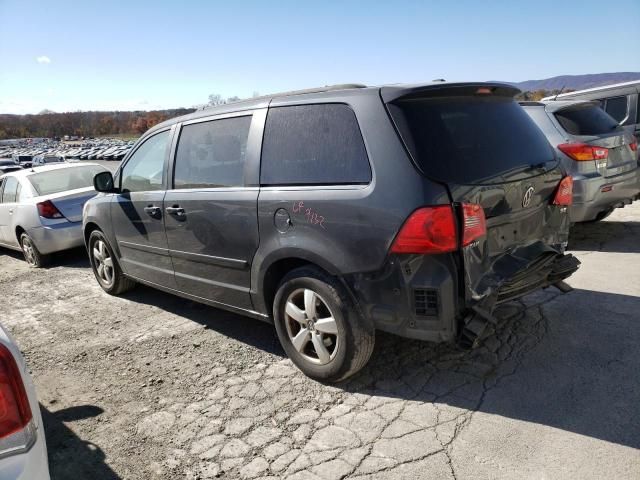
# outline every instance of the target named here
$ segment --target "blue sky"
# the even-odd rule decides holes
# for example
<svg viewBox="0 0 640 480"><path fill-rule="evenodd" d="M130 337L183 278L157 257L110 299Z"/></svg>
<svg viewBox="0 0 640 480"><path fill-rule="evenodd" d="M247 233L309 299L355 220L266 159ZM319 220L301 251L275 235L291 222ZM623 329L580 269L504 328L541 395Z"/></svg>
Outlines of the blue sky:
<svg viewBox="0 0 640 480"><path fill-rule="evenodd" d="M518 81L559 75L640 70L640 0L592 1L410 1L289 1L269 2L245 1L131 0L127 1L59 0L52 1L0 0L0 113L35 113L46 108L54 111L171 108L205 103L210 93L248 98L255 91L265 93L337 83L356 82L371 84L429 81L437 77L449 80L495 80Z"/></svg>

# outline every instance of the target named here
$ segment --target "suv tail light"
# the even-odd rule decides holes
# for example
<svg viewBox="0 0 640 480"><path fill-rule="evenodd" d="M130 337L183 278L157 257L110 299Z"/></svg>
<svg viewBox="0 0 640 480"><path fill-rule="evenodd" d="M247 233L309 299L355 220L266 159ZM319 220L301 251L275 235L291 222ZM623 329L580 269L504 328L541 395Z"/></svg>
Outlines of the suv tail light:
<svg viewBox="0 0 640 480"><path fill-rule="evenodd" d="M472 243L472 242L486 234L486 221L483 208L479 205L475 204L465 204L462 205L464 226L462 241L462 246L466 246Z"/></svg>
<svg viewBox="0 0 640 480"><path fill-rule="evenodd" d="M560 182L558 186L552 203L555 205L559 205L568 206L572 204L573 192L573 178L570 176L565 176Z"/></svg>
<svg viewBox="0 0 640 480"><path fill-rule="evenodd" d="M50 219L56 219L65 218L62 214L53 203L49 200L43 202L37 203L38 214L42 217Z"/></svg>
<svg viewBox="0 0 640 480"><path fill-rule="evenodd" d="M636 152L638 148L638 142L635 138L629 145L632 151Z"/></svg>
<svg viewBox="0 0 640 480"><path fill-rule="evenodd" d="M0 344L0 455L4 455L21 452L30 447L36 439L36 429L32 413L22 379L20 371L12 354L5 345Z"/></svg>
<svg viewBox="0 0 640 480"><path fill-rule="evenodd" d="M405 253L422 254L445 253L454 251L458 249L457 231L455 214L452 205L439 205L438 206L424 207L413 212L402 226L390 249L391 253ZM462 245L466 246L486 233L486 224L483 210L481 206L473 204L463 204L462 207L464 227L462 235Z"/></svg>
<svg viewBox="0 0 640 480"><path fill-rule="evenodd" d="M600 160L607 159L609 151L604 147L593 146L581 143L566 143L558 145L558 149L574 160L579 161Z"/></svg>

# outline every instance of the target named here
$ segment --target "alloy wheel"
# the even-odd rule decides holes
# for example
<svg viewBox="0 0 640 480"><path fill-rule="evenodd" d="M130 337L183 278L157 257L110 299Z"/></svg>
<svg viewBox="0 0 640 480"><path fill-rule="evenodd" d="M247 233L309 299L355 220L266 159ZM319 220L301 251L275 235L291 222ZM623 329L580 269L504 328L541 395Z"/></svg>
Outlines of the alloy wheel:
<svg viewBox="0 0 640 480"><path fill-rule="evenodd" d="M112 285L114 277L113 260L110 255L105 243L103 240L97 240L94 244L92 252L96 272L99 279L107 285Z"/></svg>
<svg viewBox="0 0 640 480"><path fill-rule="evenodd" d="M336 320L326 302L313 290L304 288L293 291L287 299L285 306L285 324L290 341L298 353L306 360L315 364L324 365L332 361L338 351L339 335Z"/></svg>
<svg viewBox="0 0 640 480"><path fill-rule="evenodd" d="M28 263L32 265L36 265L36 257L33 245L28 238L24 238L23 241L22 246L25 258Z"/></svg>

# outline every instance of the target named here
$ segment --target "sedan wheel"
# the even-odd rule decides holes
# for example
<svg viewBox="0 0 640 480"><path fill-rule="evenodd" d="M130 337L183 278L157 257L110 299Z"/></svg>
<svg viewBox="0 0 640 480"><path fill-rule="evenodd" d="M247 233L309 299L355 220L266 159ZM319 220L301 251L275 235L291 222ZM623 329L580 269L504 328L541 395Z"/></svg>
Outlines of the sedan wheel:
<svg viewBox="0 0 640 480"><path fill-rule="evenodd" d="M48 258L40 253L35 244L29 235L25 233L23 233L20 238L20 243L25 259L30 266L35 268L39 268L44 266L47 262Z"/></svg>

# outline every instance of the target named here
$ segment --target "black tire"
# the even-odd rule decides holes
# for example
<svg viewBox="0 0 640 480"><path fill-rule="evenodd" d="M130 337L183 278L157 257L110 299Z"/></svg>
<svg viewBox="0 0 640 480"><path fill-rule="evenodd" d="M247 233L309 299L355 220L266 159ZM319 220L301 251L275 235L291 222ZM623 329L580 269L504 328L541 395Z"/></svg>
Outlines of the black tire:
<svg viewBox="0 0 640 480"><path fill-rule="evenodd" d="M27 233L23 233L20 238L20 245L22 249L23 254L26 260L30 267L36 268L40 268L46 265L49 261L49 257L40 253L31 237Z"/></svg>
<svg viewBox="0 0 640 480"><path fill-rule="evenodd" d="M370 358L375 342L375 330L366 324L342 285L334 278L317 268L310 266L296 269L287 274L280 283L273 303L273 313L277 334L286 353L296 366L306 375L319 381L336 382L352 376L364 367ZM297 301L298 295L303 295L304 300L303 324L286 313L287 303ZM311 323L307 323L309 319L306 313L307 291L315 293L313 310L317 312ZM328 310L329 318L334 318L331 328L336 328L336 334L323 332L320 325ZM293 338L297 337L296 333L308 334L304 349L300 351L294 346ZM318 339L322 342L324 353L331 355L323 360L316 351L315 343Z"/></svg>
<svg viewBox="0 0 640 480"><path fill-rule="evenodd" d="M99 230L93 230L90 235L88 244L89 246L89 256L93 272L99 284L106 293L113 295L119 295L134 288L136 283L124 275L109 243L103 233ZM93 250L102 252L102 262L97 254ZM110 266L104 261L108 258L110 259ZM111 272L108 274L104 274L105 269Z"/></svg>
<svg viewBox="0 0 640 480"><path fill-rule="evenodd" d="M610 216L613 212L615 210L609 210L607 211L601 212L592 220L590 220L582 222L587 224L592 223L596 223L601 221L605 219Z"/></svg>

